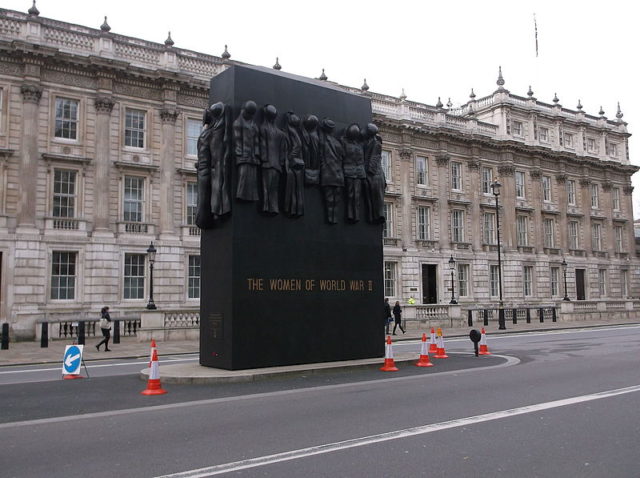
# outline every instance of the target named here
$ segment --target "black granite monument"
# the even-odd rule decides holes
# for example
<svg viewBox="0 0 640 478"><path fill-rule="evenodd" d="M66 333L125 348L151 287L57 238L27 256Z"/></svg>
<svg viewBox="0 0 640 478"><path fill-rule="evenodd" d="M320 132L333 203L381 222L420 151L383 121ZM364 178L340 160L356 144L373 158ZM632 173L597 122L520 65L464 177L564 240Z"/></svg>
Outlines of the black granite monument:
<svg viewBox="0 0 640 478"><path fill-rule="evenodd" d="M370 201L354 200L364 179L362 161L379 161L366 147L366 131L372 120L370 100L364 96L348 93L330 84L259 67L232 66L211 80L210 107L204 118L208 125L199 144L198 186L206 188L199 199L201 234L201 293L200 364L230 370L378 357L384 354L382 225L377 216L364 208ZM348 196L334 176L342 174L342 138L350 125L355 125L347 135L352 162L358 161L357 183ZM360 134L363 147L356 145ZM357 220L375 216L375 220Z"/></svg>

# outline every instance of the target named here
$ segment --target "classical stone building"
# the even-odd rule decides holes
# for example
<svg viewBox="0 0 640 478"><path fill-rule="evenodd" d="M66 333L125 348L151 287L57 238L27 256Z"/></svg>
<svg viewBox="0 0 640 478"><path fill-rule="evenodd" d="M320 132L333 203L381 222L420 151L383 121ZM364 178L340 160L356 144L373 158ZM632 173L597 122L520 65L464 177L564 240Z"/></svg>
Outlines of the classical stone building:
<svg viewBox="0 0 640 478"><path fill-rule="evenodd" d="M42 18L34 6L26 14L0 9L0 322L8 321L15 338L33 337L36 321L45 318L94 316L105 303L124 316L144 310L149 296L149 267L147 249L152 241L157 251L154 267L154 301L162 310L196 310L199 302L199 230L194 226L196 140L200 131L202 112L207 105L209 79L234 62L226 50L219 58L175 47L169 35L163 45L112 33L107 21L97 29ZM615 120L562 107L556 97L550 105L537 100L531 91L523 98L507 91L500 73L497 91L454 110L439 103L433 106L369 92L366 82L361 89L343 88L370 97L384 142L384 166L387 173L385 247L385 294L403 302L414 296L418 304L446 304L451 300L449 259L455 259L454 297L462 304L495 303L499 292L495 198L491 189L492 180L499 179L501 259L505 304L548 303L564 297L562 259L566 260L569 297L614 301L638 295L640 281L635 253L630 177L638 169L629 163L627 128L619 110Z"/></svg>

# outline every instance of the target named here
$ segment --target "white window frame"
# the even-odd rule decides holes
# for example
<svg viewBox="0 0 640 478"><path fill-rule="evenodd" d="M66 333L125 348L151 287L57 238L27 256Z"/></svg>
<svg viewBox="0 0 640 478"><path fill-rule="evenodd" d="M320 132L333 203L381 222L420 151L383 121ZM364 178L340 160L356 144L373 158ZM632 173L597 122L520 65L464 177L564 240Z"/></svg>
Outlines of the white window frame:
<svg viewBox="0 0 640 478"><path fill-rule="evenodd" d="M569 149L574 149L574 134L565 132L564 134L563 132L563 138L564 146Z"/></svg>
<svg viewBox="0 0 640 478"><path fill-rule="evenodd" d="M202 130L202 126L201 121L194 118L187 117L184 124L184 128L185 134L184 133L185 148L184 155L190 158L197 158L197 141L199 137Z"/></svg>
<svg viewBox="0 0 640 478"><path fill-rule="evenodd" d="M556 297L560 295L559 279L560 275L560 268L556 266L552 266L550 269L550 289L551 297Z"/></svg>
<svg viewBox="0 0 640 478"><path fill-rule="evenodd" d="M495 230L496 222L496 218L495 213L491 212L483 212L483 244L493 245L497 243L496 234L496 228Z"/></svg>
<svg viewBox="0 0 640 478"><path fill-rule="evenodd" d="M587 152L593 153L597 152L597 142L595 138L591 137L587 137L586 140L586 148Z"/></svg>
<svg viewBox="0 0 640 478"><path fill-rule="evenodd" d="M513 136L524 137L524 125L522 121L516 120L512 120L511 125L511 131Z"/></svg>
<svg viewBox="0 0 640 478"><path fill-rule="evenodd" d="M489 293L491 297L499 297L499 278L500 280L499 266L494 264L490 264L489 269Z"/></svg>
<svg viewBox="0 0 640 478"><path fill-rule="evenodd" d="M416 210L417 240L429 240L431 231L430 225L431 217L431 211L429 206L418 206Z"/></svg>
<svg viewBox="0 0 640 478"><path fill-rule="evenodd" d="M617 158L618 156L618 147L617 143L613 143L607 142L607 154L608 156Z"/></svg>
<svg viewBox="0 0 640 478"><path fill-rule="evenodd" d="M147 283L146 279L147 263L147 255L142 252L123 252L122 275L122 288L121 292L123 301L140 301L145 299L146 295L146 289ZM132 290L141 291L141 296L127 297L128 293L130 294ZM137 275L127 274L127 272L141 272L138 270L132 271L133 267L142 269L142 275ZM127 258L133 258L135 255L137 264L127 263ZM140 258L142 261L141 265L139 262ZM131 285L133 281L135 284Z"/></svg>
<svg viewBox="0 0 640 478"><path fill-rule="evenodd" d="M573 250L578 250L580 246L579 235L579 221L568 221L568 228L569 248Z"/></svg>
<svg viewBox="0 0 640 478"><path fill-rule="evenodd" d="M393 261L384 261L384 297L397 297L397 262Z"/></svg>
<svg viewBox="0 0 640 478"><path fill-rule="evenodd" d="M54 167L53 170L51 204L51 217L68 219L78 217L78 203L79 171L76 169L59 167ZM73 185L73 192L68 192L56 191L57 186L63 184L63 181L58 181L56 180L58 173L63 174L68 174L73 177L73 181L65 181L64 184ZM61 209L71 209L73 213L65 215L60 214ZM57 212L56 208L56 204L58 201L65 204L60 204Z"/></svg>
<svg viewBox="0 0 640 478"><path fill-rule="evenodd" d="M143 109L131 107L125 107L124 110L123 133L123 146L128 149L137 150L143 150L147 148L149 123L148 118L149 116L147 111ZM139 125L140 118L142 118L142 129ZM142 141L142 145L140 145L140 138Z"/></svg>
<svg viewBox="0 0 640 478"><path fill-rule="evenodd" d="M591 246L593 251L602 251L602 225L599 223L592 223L591 227L592 231L592 237Z"/></svg>
<svg viewBox="0 0 640 478"><path fill-rule="evenodd" d="M201 258L200 254L188 254L186 266L187 270L187 300L198 300L201 296Z"/></svg>
<svg viewBox="0 0 640 478"><path fill-rule="evenodd" d="M540 142L545 143L549 143L549 128L545 127L539 127L538 132L538 137Z"/></svg>
<svg viewBox="0 0 640 478"><path fill-rule="evenodd" d="M470 296L470 292L469 287L470 284L469 279L469 271L470 269L469 264L464 264L458 263L457 266L458 295L460 297L466 297Z"/></svg>
<svg viewBox="0 0 640 478"><path fill-rule="evenodd" d="M528 245L528 216L522 215L518 215L516 218L516 237L518 246L527 247Z"/></svg>
<svg viewBox="0 0 640 478"><path fill-rule="evenodd" d="M429 172L428 158L423 156L416 156L415 161L415 165L416 185L421 186L428 186L429 182L428 174Z"/></svg>
<svg viewBox="0 0 640 478"><path fill-rule="evenodd" d="M598 287L599 297L601 298L606 297L606 288L607 274L607 270L605 269L600 269L599 267L598 272Z"/></svg>
<svg viewBox="0 0 640 478"><path fill-rule="evenodd" d="M488 195L492 195L493 192L491 188L491 184L493 181L493 169L489 167L482 167L481 174L482 189L482 193Z"/></svg>
<svg viewBox="0 0 640 478"><path fill-rule="evenodd" d="M590 185L591 197L591 208L594 209L598 209L599 207L599 186L597 183L593 183Z"/></svg>
<svg viewBox="0 0 640 478"><path fill-rule="evenodd" d="M450 162L451 182L451 189L454 191L462 191L463 189L462 167L462 163L455 161Z"/></svg>
<svg viewBox="0 0 640 478"><path fill-rule="evenodd" d="M516 198L521 199L526 199L526 184L525 186L526 181L525 172L521 171L515 171L515 190Z"/></svg>
<svg viewBox="0 0 640 478"><path fill-rule="evenodd" d="M529 297L533 296L533 292L534 282L533 278L534 276L534 270L533 266L529 265L525 265L523 268L523 293L524 297Z"/></svg>
<svg viewBox="0 0 640 478"><path fill-rule="evenodd" d="M555 248L555 220L552 218L543 218L543 224L544 246L546 248Z"/></svg>
<svg viewBox="0 0 640 478"><path fill-rule="evenodd" d="M551 183L551 177L549 176L544 175L543 177L542 175L542 183L543 201L546 202L551 202L552 198Z"/></svg>
<svg viewBox="0 0 640 478"><path fill-rule="evenodd" d="M451 209L451 238L452 242L457 243L461 243L465 241L464 221L465 211L461 209Z"/></svg>
<svg viewBox="0 0 640 478"><path fill-rule="evenodd" d="M612 187L612 207L614 211L620 211L620 188L616 187Z"/></svg>
<svg viewBox="0 0 640 478"><path fill-rule="evenodd" d="M392 155L391 151L387 150L381 150L381 166L387 183L393 183L392 174Z"/></svg>
<svg viewBox="0 0 640 478"><path fill-rule="evenodd" d="M193 181L188 181L185 185L185 224L191 226L195 226L197 205L197 182Z"/></svg>
<svg viewBox="0 0 640 478"><path fill-rule="evenodd" d="M63 96L55 96L53 103L53 136L56 141L75 143L79 142L80 132L80 112L81 105L79 99ZM75 105L75 117L73 117L72 110L65 107ZM58 125L60 124L62 134L58 136ZM70 136L69 132L73 130L74 134ZM59 106L59 102L62 109L59 111ZM60 112L61 116L57 115Z"/></svg>
<svg viewBox="0 0 640 478"><path fill-rule="evenodd" d="M385 221L383 224L383 238L391 238L395 237L394 212L394 205L392 202L388 202L384 201L384 210Z"/></svg>
<svg viewBox="0 0 640 478"><path fill-rule="evenodd" d="M147 194L146 190L147 184L147 179L145 176L133 175L124 175L122 181L122 221L128 223L144 223L146 215L146 200ZM141 191L141 198L127 198L128 182L128 180L134 180L141 181L141 188L138 189ZM127 204L139 204L139 209L140 216L139 220L130 218L132 217L127 218L127 214L131 214L128 210Z"/></svg>
<svg viewBox="0 0 640 478"><path fill-rule="evenodd" d="M629 294L628 279L629 275L629 271L626 269L621 269L620 272L620 281L621 297L623 298L627 298Z"/></svg>
<svg viewBox="0 0 640 478"><path fill-rule="evenodd" d="M624 226L616 225L614 228L615 251L619 253L624 251Z"/></svg>
<svg viewBox="0 0 640 478"><path fill-rule="evenodd" d="M575 180L567 180L567 199L568 205L573 206L577 205L576 204L576 184Z"/></svg>
<svg viewBox="0 0 640 478"><path fill-rule="evenodd" d="M49 281L50 279L49 294L50 301L75 301L77 298L78 286L79 256L78 251L72 250L51 250ZM66 267L67 273L59 273L54 275L55 269L54 261L57 255L61 255L65 254L67 258L73 257L73 261L68 261L64 263L60 263L60 267ZM71 267L74 273L68 273ZM63 294L61 294L62 291L67 291ZM61 281L66 284L61 285Z"/></svg>

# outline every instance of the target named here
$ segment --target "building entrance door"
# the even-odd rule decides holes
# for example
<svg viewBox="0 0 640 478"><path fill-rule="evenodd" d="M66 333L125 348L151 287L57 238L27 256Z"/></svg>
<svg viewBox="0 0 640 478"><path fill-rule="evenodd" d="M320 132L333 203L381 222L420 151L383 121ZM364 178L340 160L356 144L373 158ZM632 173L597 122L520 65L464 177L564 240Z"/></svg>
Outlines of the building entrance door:
<svg viewBox="0 0 640 478"><path fill-rule="evenodd" d="M577 300L585 300L585 269L575 269L576 275L576 296Z"/></svg>
<svg viewBox="0 0 640 478"><path fill-rule="evenodd" d="M430 304L437 303L438 299L437 296L437 265L433 264L422 264L422 287L423 295L422 304Z"/></svg>

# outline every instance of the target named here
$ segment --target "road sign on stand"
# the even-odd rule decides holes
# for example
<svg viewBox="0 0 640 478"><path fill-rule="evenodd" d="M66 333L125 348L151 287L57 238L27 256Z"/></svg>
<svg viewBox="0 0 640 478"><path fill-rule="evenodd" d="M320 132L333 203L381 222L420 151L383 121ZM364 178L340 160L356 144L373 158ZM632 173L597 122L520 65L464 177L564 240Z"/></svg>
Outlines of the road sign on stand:
<svg viewBox="0 0 640 478"><path fill-rule="evenodd" d="M63 375L78 376L82 362L83 345L67 345L64 353L62 371Z"/></svg>

